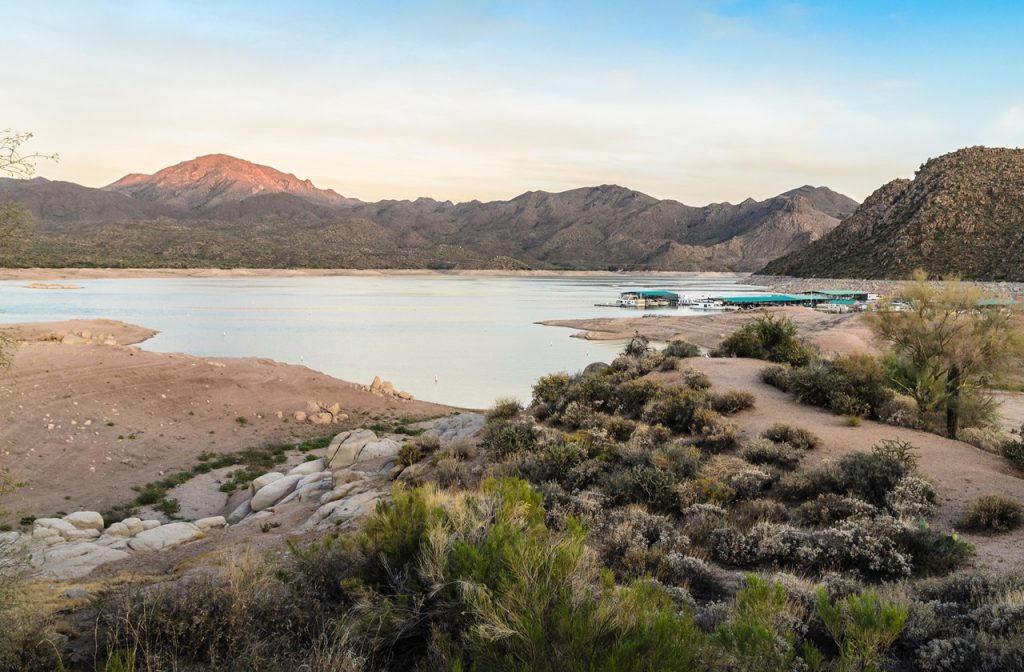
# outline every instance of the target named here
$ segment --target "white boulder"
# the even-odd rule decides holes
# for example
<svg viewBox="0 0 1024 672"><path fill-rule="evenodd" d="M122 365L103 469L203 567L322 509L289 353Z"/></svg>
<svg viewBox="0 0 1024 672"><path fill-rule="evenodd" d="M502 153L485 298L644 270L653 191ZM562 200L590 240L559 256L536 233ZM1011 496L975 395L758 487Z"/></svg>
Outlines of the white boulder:
<svg viewBox="0 0 1024 672"><path fill-rule="evenodd" d="M82 530L92 529L100 531L104 528L104 522L102 517L98 512L92 511L78 511L64 516L63 520Z"/></svg>
<svg viewBox="0 0 1024 672"><path fill-rule="evenodd" d="M227 522L224 516L212 516L196 520L194 524L201 530L205 531L216 528L222 528L227 526Z"/></svg>
<svg viewBox="0 0 1024 672"><path fill-rule="evenodd" d="M279 479L284 477L284 474L277 472L270 472L258 477L251 482L251 490L254 494L267 485Z"/></svg>
<svg viewBox="0 0 1024 672"><path fill-rule="evenodd" d="M303 477L300 475L293 475L291 476L284 476L271 482L257 491L250 502L250 506L255 513L263 510L278 503L292 492Z"/></svg>
<svg viewBox="0 0 1024 672"><path fill-rule="evenodd" d="M203 531L195 524L184 522L177 522L146 530L132 538L128 543L130 548L137 551L153 551L172 547L195 540L203 535Z"/></svg>
<svg viewBox="0 0 1024 672"><path fill-rule="evenodd" d="M322 458L320 459L314 460L302 463L288 471L286 475L304 475L311 474L323 471L325 466L325 462Z"/></svg>

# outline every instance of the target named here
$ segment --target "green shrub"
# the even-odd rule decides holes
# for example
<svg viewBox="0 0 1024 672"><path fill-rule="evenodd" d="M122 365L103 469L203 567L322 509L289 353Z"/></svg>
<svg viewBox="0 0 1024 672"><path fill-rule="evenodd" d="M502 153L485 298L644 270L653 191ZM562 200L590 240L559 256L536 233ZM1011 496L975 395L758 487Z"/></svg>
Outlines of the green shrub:
<svg viewBox="0 0 1024 672"><path fill-rule="evenodd" d="M816 612L838 649L839 656L835 667L839 670L855 670L874 671L881 670L888 650L895 642L905 627L909 613L906 607L881 600L876 592L870 591L848 596L835 602L830 599L824 588L818 590Z"/></svg>
<svg viewBox="0 0 1024 672"><path fill-rule="evenodd" d="M682 432L689 431L693 422L694 414L698 409L706 408L708 401L706 393L683 387L676 387L663 389L660 394L650 399L644 407L642 414L643 421L650 424L660 424L674 432Z"/></svg>
<svg viewBox="0 0 1024 672"><path fill-rule="evenodd" d="M699 357L701 354L701 349L697 346L682 340L674 340L669 342L662 352L666 357L685 358Z"/></svg>
<svg viewBox="0 0 1024 672"><path fill-rule="evenodd" d="M973 501L963 516L960 524L964 529L981 532L1004 533L1019 528L1024 521L1024 505L1018 499L1003 495L994 494L980 496Z"/></svg>
<svg viewBox="0 0 1024 672"><path fill-rule="evenodd" d="M922 519L916 526L904 528L899 539L899 544L912 558L912 566L915 574L922 575L946 574L965 565L974 553L974 547L959 539L958 535L949 535L932 528Z"/></svg>
<svg viewBox="0 0 1024 672"><path fill-rule="evenodd" d="M497 420L507 420L512 418L519 414L522 410L522 406L518 400L512 397L504 397L496 400L494 405L486 414L488 421Z"/></svg>
<svg viewBox="0 0 1024 672"><path fill-rule="evenodd" d="M497 421L486 426L483 435L482 446L501 457L517 452L533 450L537 444L537 438L532 424L526 421Z"/></svg>
<svg viewBox="0 0 1024 672"><path fill-rule="evenodd" d="M652 461L655 466L670 472L679 480L685 480L695 477L701 465L701 452L692 446L676 443L661 447L652 455Z"/></svg>
<svg viewBox="0 0 1024 672"><path fill-rule="evenodd" d="M407 467L420 461L425 457L424 451L419 446L414 443L406 443L399 450L397 458L398 463L404 467Z"/></svg>
<svg viewBox="0 0 1024 672"><path fill-rule="evenodd" d="M801 450L812 450L818 447L821 443L820 437L808 430L781 423L778 423L761 433L761 436L771 441L779 443L784 443Z"/></svg>
<svg viewBox="0 0 1024 672"><path fill-rule="evenodd" d="M810 347L797 338L797 328L791 319L784 316L776 317L766 313L760 317L746 324L722 342L715 354L719 356L745 357L803 366L813 359L814 354Z"/></svg>
<svg viewBox="0 0 1024 672"><path fill-rule="evenodd" d="M719 452L731 449L737 445L738 429L736 425L726 420L716 412L708 408L700 408L693 412L690 429L694 436L695 443L703 449L713 452Z"/></svg>
<svg viewBox="0 0 1024 672"><path fill-rule="evenodd" d="M748 391L742 390L730 390L725 392L711 395L710 399L711 407L716 411L724 415L730 415L740 411L749 409L754 406L756 398L754 394Z"/></svg>
<svg viewBox="0 0 1024 672"><path fill-rule="evenodd" d="M722 670L757 670L767 672L784 672L794 669L797 657L796 638L788 607L788 595L779 581L770 582L760 576L752 574L746 577L744 586L738 593L730 611L730 619L718 627L713 636L713 641L721 651Z"/></svg>
<svg viewBox="0 0 1024 672"><path fill-rule="evenodd" d="M617 386L615 391L616 409L618 413L629 418L639 418L646 404L661 393L661 385L655 381L644 379L626 381Z"/></svg>
<svg viewBox="0 0 1024 672"><path fill-rule="evenodd" d="M649 339L646 337L637 333L627 344L623 352L625 356L636 358L642 357L650 353L651 349L649 343Z"/></svg>
<svg viewBox="0 0 1024 672"><path fill-rule="evenodd" d="M785 378L786 390L790 392L802 403L826 408L842 415L879 417L883 408L894 396L886 373L877 359L865 353L855 353L836 357L830 361L816 361L789 371Z"/></svg>
<svg viewBox="0 0 1024 672"><path fill-rule="evenodd" d="M825 493L810 501L802 503L797 510L796 518L802 525L818 527L828 526L844 520L861 519L869 519L877 513L877 509L870 504L854 496L840 495L832 493Z"/></svg>

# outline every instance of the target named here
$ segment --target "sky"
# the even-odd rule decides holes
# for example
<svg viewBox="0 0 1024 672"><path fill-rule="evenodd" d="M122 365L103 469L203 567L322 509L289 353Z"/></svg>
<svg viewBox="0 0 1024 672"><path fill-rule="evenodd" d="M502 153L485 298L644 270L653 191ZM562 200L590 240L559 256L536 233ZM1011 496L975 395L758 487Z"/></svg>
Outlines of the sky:
<svg viewBox="0 0 1024 672"><path fill-rule="evenodd" d="M80 2L0 0L7 46L0 62L0 128L35 133L25 151L58 152L60 161L40 163L38 175L100 187L130 172L149 173L202 154L225 153L290 172L341 194L366 200L428 196L456 201L506 199L528 190L558 190L613 183L693 205L771 196L804 184L825 185L860 200L891 179L910 176L925 160L968 145L1024 146L1024 2L717 2L488 1L288 2Z"/></svg>

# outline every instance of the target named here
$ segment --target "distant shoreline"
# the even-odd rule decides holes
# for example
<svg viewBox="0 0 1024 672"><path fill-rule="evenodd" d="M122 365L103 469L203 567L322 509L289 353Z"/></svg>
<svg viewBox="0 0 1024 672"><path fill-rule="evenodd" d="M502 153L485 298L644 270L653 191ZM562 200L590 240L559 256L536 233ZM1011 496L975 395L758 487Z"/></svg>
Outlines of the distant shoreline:
<svg viewBox="0 0 1024 672"><path fill-rule="evenodd" d="M315 277L348 276L477 276L504 277L615 276L632 277L647 276L749 278L749 273L705 271L662 271L522 270L356 269L214 269L138 268L127 269L115 268L26 268L22 269L0 269L0 280L20 280L43 281L72 279L128 278L195 277Z"/></svg>

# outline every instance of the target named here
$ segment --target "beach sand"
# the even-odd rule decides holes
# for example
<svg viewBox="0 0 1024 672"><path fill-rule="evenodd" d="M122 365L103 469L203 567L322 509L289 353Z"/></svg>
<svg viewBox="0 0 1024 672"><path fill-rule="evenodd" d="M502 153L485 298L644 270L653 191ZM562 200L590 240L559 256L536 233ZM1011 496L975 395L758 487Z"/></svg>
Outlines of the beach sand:
<svg viewBox="0 0 1024 672"><path fill-rule="evenodd" d="M152 330L107 319L6 326L3 330L16 338L11 368L0 374L0 466L7 466L28 485L4 498L3 508L12 511L15 522L22 516L49 516L59 511L102 510L135 497L131 488L194 465L200 452L228 453L274 443L299 441L382 419L416 419L449 414L453 409L428 402L376 395L359 386L303 367L255 358L209 358L149 352L137 345L154 334ZM293 412L306 410L307 401L338 403L349 418L342 424L319 426L294 421ZM90 342L80 336L89 332Z"/></svg>

